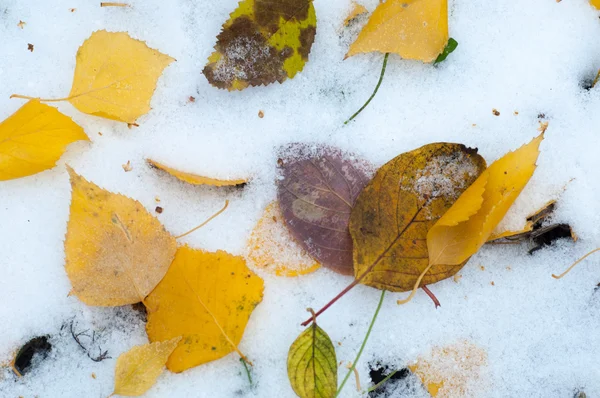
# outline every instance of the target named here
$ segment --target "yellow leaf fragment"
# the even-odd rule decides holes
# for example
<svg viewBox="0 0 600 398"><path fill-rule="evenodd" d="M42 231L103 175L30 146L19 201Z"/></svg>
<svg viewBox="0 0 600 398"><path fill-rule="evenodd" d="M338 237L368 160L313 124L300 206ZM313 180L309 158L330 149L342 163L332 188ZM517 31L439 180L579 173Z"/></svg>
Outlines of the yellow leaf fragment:
<svg viewBox="0 0 600 398"><path fill-rule="evenodd" d="M238 179L224 180L201 176L190 173L180 171L153 160L147 159L148 164L151 166L166 172L171 175L182 181L195 185L227 186L234 186L247 183L247 179Z"/></svg>
<svg viewBox="0 0 600 398"><path fill-rule="evenodd" d="M291 277L303 275L313 272L320 268L320 264L314 260L308 254L294 239L285 225L283 215L278 204L275 200L266 207L263 215L254 228L247 243L248 252L247 257L250 265L265 270L278 276L284 276Z"/></svg>
<svg viewBox="0 0 600 398"><path fill-rule="evenodd" d="M458 199L453 205L437 222L429 231L427 235L427 242L430 264L459 264L464 262L480 248L487 240L534 173L539 152L539 146L544 137L542 133L530 142L513 152L509 152L490 166L479 177Z"/></svg>
<svg viewBox="0 0 600 398"><path fill-rule="evenodd" d="M433 398L452 398L469 397L469 386L477 384L481 387L483 375L482 370L487 364L487 353L481 348L469 342L464 341L444 348L436 347L426 356L419 357L415 364L408 366L412 373L416 374Z"/></svg>
<svg viewBox="0 0 600 398"><path fill-rule="evenodd" d="M346 26L354 19L359 16L368 13L368 10L361 4L354 2L352 2L352 8L350 12L344 21L343 25Z"/></svg>
<svg viewBox="0 0 600 398"><path fill-rule="evenodd" d="M115 386L113 394L125 396L138 396L142 395L154 385L158 376L162 373L167 360L181 339L181 337L177 337L167 341L151 343L134 347L127 352L120 355L117 361L115 371Z"/></svg>
<svg viewBox="0 0 600 398"><path fill-rule="evenodd" d="M596 8L596 9L600 10L600 0L590 0L590 4Z"/></svg>
<svg viewBox="0 0 600 398"><path fill-rule="evenodd" d="M148 312L147 331L150 341L162 341L179 336L183 337L166 364L168 369L174 372L181 372L192 367L218 359L234 351L244 358L237 346L241 340L248 320L252 312L262 299L263 293L263 281L248 269L243 258L229 254L223 251L211 252L195 250L185 246L179 248L167 274L145 301Z"/></svg>
<svg viewBox="0 0 600 398"><path fill-rule="evenodd" d="M60 113L56 108L43 104L36 100L31 100L0 124L0 181L18 178L35 174L55 166L56 162L62 155L70 143L80 140L88 140L84 130L68 117Z"/></svg>
<svg viewBox="0 0 600 398"><path fill-rule="evenodd" d="M65 268L73 288L72 293L87 305L102 306L119 306L140 302L155 288L167 271L176 250L176 241L164 228L139 202L122 195L109 192L88 181L68 168L71 180L72 196L65 246L66 263Z"/></svg>
<svg viewBox="0 0 600 398"><path fill-rule="evenodd" d="M376 51L383 53L395 53L406 59L414 59L432 63L444 49L449 39L448 30L448 21L447 0L388 0L377 7L356 40L350 47L346 57L352 56L358 53L364 53Z"/></svg>

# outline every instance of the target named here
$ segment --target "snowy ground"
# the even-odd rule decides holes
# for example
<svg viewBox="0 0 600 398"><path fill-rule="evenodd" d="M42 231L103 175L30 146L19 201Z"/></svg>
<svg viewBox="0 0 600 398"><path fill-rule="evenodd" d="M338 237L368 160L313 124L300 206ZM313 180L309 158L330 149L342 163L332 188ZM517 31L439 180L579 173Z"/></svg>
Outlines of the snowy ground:
<svg viewBox="0 0 600 398"><path fill-rule="evenodd" d="M315 0L318 20L317 36L306 69L290 82L231 93L212 88L200 73L224 21L237 4L237 0L131 0L132 8L101 8L96 0L0 0L0 120L10 115L24 103L8 97L14 93L62 98L70 89L77 48L95 30L125 31L178 60L165 70L152 101L153 110L139 120L139 128L85 115L63 102L57 107L84 127L92 142L73 144L55 169L30 177L0 183L0 362L9 362L15 350L32 337L50 333L55 346L50 357L19 381L8 370L0 373L1 397L106 397L112 392L114 365L119 354L146 341L143 322L129 309L88 307L68 295L70 285L64 269L63 241L71 192L64 163L102 187L137 199L153 212L157 195L165 211L158 217L174 235L187 230L231 200L229 209L209 225L184 239L194 247L244 254L246 239L267 203L275 199L276 148L292 141L328 143L355 152L378 165L403 152L436 141L458 142L478 148L488 163L535 137L540 112L550 121L536 173L507 220L512 226L550 199L560 198L554 221L570 223L581 239L576 243L564 241L529 256L523 246L487 246L464 266L458 283L450 279L431 286L443 305L437 311L423 292L405 307L395 305L401 294L388 294L358 369L363 384L368 385L368 362L376 360L401 368L435 346L444 346L466 339L486 350L489 359L483 380L471 386L470 397L571 397L581 387L589 397L600 396L600 292L593 292L600 279L596 256L559 282L550 277L600 243L599 168L600 89L584 90L581 84L592 79L600 64L600 14L583 0L450 1L450 35L459 41L459 48L438 68L391 56L385 80L376 98L355 122L345 127L342 122L368 98L379 76L382 54L360 55L342 62L350 37L339 32L351 0ZM165 373L147 397L292 397L285 366L288 347L299 333L306 307L320 307L349 282L349 278L321 270L306 277L286 279L265 275L265 298L252 315L240 348L254 361L252 390L236 355L177 374ZM320 318L320 324L337 343L338 360L348 362L354 358L377 303L379 291L358 286ZM184 170L215 177L251 176L252 182L242 191L189 186L145 167L145 156ZM99 344L112 358L98 363L89 360L62 326L74 318L79 329L103 330ZM358 396L352 378L342 396ZM130 160L134 171L125 174L121 165ZM399 390L391 396L423 396ZM372 10L379 1L367 0L363 3Z"/></svg>

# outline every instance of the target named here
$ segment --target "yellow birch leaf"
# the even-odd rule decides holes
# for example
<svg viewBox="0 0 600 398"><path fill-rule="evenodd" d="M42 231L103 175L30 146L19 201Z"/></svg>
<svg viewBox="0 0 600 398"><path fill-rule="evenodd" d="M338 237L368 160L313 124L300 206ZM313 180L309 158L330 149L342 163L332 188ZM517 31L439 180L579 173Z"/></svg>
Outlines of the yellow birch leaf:
<svg viewBox="0 0 600 398"><path fill-rule="evenodd" d="M55 166L56 162L62 155L70 143L80 140L88 140L84 130L70 118L62 114L55 108L42 104L36 100L31 100L0 124L0 181L8 180L32 175L51 168Z"/></svg>
<svg viewBox="0 0 600 398"><path fill-rule="evenodd" d="M136 119L150 111L150 100L156 88L157 81L165 68L176 59L148 47L144 42L132 38L125 32L109 32L102 30L93 32L90 38L85 41L79 49L76 56L76 64L71 92L68 97L57 99L40 99L47 102L68 101L81 112L109 119L135 124ZM32 98L20 95L14 95L10 98Z"/></svg>
<svg viewBox="0 0 600 398"><path fill-rule="evenodd" d="M247 244L248 252L247 257L250 265L264 270L279 276L294 277L308 274L320 268L320 264L313 259L294 239L285 224L278 202L274 201L266 207L262 217L258 221L251 234Z"/></svg>
<svg viewBox="0 0 600 398"><path fill-rule="evenodd" d="M176 250L176 241L152 215L137 201L122 195L109 192L88 181L68 168L71 180L72 196L65 246L66 263L65 268L73 288L72 293L87 305L102 306L120 306L140 302L155 288L167 271Z"/></svg>
<svg viewBox="0 0 600 398"><path fill-rule="evenodd" d="M234 351L244 357L237 347L241 340L250 315L263 298L263 281L248 269L243 258L222 251L208 252L197 250L185 246L179 248L167 274L145 301L148 312L147 331L150 341L161 341L182 335L182 340L169 358L167 365L168 369L174 372L181 372L192 367L218 359Z"/></svg>
<svg viewBox="0 0 600 398"><path fill-rule="evenodd" d="M437 222L429 231L427 235L427 245L429 253L429 260L431 265L444 264L461 264L477 251L487 240L534 173L539 152L539 146L544 137L541 133L537 138L513 152L509 152L486 169L479 177L457 200L453 205Z"/></svg>
<svg viewBox="0 0 600 398"><path fill-rule="evenodd" d="M195 185L227 186L234 186L247 183L247 179L238 179L224 180L201 176L190 173L180 171L153 160L147 159L148 164L151 166L166 172L171 175L182 181Z"/></svg>
<svg viewBox="0 0 600 398"><path fill-rule="evenodd" d="M590 4L596 8L596 9L600 10L600 0L590 0Z"/></svg>
<svg viewBox="0 0 600 398"><path fill-rule="evenodd" d="M395 53L406 59L414 59L432 63L444 49L449 39L448 30L448 21L447 0L388 0L377 7L356 40L350 47L346 57L352 56L358 53L364 53L376 51L383 53Z"/></svg>
<svg viewBox="0 0 600 398"><path fill-rule="evenodd" d="M428 355L419 357L416 362L408 367L412 373L416 374L432 397L437 398L453 398L468 397L469 386L477 384L481 385L483 376L482 371L487 364L487 353L481 348L469 342L465 341L445 347L434 347Z"/></svg>
<svg viewBox="0 0 600 398"><path fill-rule="evenodd" d="M351 213L349 228L353 241L354 272L357 281L372 287L399 292L412 290L419 276L429 265L426 239L428 231L485 169L485 160L474 150L460 144L446 143L433 143L397 156L379 169L372 180L360 193ZM460 270L463 264L437 264L423 279L423 284L430 284L450 277ZM466 212L461 217L466 218L470 213Z"/></svg>
<svg viewBox="0 0 600 398"><path fill-rule="evenodd" d="M151 343L134 347L127 352L120 355L117 360L115 371L115 386L113 395L132 396L138 396L142 395L154 385L158 376L162 373L167 360L181 339L181 337L177 337L167 341Z"/></svg>

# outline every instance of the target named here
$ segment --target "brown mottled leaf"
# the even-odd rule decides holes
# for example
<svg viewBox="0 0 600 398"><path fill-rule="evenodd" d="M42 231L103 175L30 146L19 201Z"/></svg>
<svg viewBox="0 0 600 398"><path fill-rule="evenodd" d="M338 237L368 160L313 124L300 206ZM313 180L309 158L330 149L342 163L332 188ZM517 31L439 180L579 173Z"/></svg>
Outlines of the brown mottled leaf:
<svg viewBox="0 0 600 398"><path fill-rule="evenodd" d="M350 227L354 245L354 270L356 278L362 283L376 288L400 292L412 290L419 276L429 265L427 245L427 232L484 170L486 166L484 159L477 154L477 150L468 148L460 144L436 143L430 144L398 156L380 168L373 179L360 194L352 211ZM431 284L451 276L461 269L465 262L452 266L434 265L423 279L422 284Z"/></svg>
<svg viewBox="0 0 600 398"><path fill-rule="evenodd" d="M323 265L339 273L347 275L352 275L352 242L348 228L351 210L362 188L368 183L370 166L365 162L332 147L321 146L312 151L310 147L300 144L293 144L281 164L282 177L278 182L278 198L285 222L292 234L313 257Z"/></svg>
<svg viewBox="0 0 600 398"><path fill-rule="evenodd" d="M209 83L218 88L230 90L241 90L249 86L266 85L276 81L280 83L288 78L292 78L304 68L316 33L316 15L312 0L243 0L232 14L217 37L215 49L203 71Z"/></svg>

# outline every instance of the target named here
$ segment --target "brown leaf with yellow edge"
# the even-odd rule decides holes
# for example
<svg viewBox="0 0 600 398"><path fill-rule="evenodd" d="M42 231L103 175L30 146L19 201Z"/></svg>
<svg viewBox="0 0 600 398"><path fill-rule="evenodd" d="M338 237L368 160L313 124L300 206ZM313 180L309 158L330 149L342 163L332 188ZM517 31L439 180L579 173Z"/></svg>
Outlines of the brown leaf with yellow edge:
<svg viewBox="0 0 600 398"><path fill-rule="evenodd" d="M0 124L0 181L8 180L32 175L54 167L57 161L65 151L68 145L79 140L89 140L83 129L68 117L59 112L56 108L43 104L36 100L31 100Z"/></svg>
<svg viewBox="0 0 600 398"><path fill-rule="evenodd" d="M278 202L274 201L267 205L262 216L253 229L247 244L248 251L247 258L250 265L278 276L293 277L309 274L320 268L320 264L316 261L296 242L285 224L283 215L280 209Z"/></svg>
<svg viewBox="0 0 600 398"><path fill-rule="evenodd" d="M146 159L147 163L152 167L159 169L173 176L182 181L195 185L227 186L235 186L247 183L247 179L234 179L224 180L201 176L194 174L180 171L153 160L151 159Z"/></svg>
<svg viewBox="0 0 600 398"><path fill-rule="evenodd" d="M122 195L109 192L86 180L68 167L72 189L72 199L65 243L66 271L73 287L72 292L84 303L95 306L120 306L140 302L155 288L167 271L176 251L176 241L152 215L137 201Z"/></svg>
<svg viewBox="0 0 600 398"><path fill-rule="evenodd" d="M163 371L168 358L181 340L180 336L167 341L158 342L136 346L119 356L116 363L115 374L115 387L112 395L133 396L138 396L142 395L150 389L155 383L158 377Z"/></svg>
<svg viewBox="0 0 600 398"><path fill-rule="evenodd" d="M429 231L427 235L427 244L430 262L434 266L440 264L455 265L463 263L481 247L487 240L534 173L539 152L539 146L543 138L543 133L528 143L515 151L508 153L494 163L480 175L478 179L462 194L454 204L437 222Z"/></svg>
<svg viewBox="0 0 600 398"><path fill-rule="evenodd" d="M376 8L356 40L350 47L346 57L352 56L356 54L377 51L383 53L395 53L406 59L413 59L425 62L433 62L444 49L449 39L448 30L448 14L447 0L387 0Z"/></svg>
<svg viewBox="0 0 600 398"><path fill-rule="evenodd" d="M373 179L361 192L351 213L350 230L354 245L354 270L356 279L361 283L377 288L400 292L412 290L419 276L429 265L426 240L427 232L463 192L485 169L485 161L476 151L460 144L444 143L434 143L400 155L380 168ZM442 265L434 267L423 279L423 284L430 284L449 277L459 271L463 264Z"/></svg>
<svg viewBox="0 0 600 398"><path fill-rule="evenodd" d="M109 32L102 30L93 32L77 51L76 64L72 88L68 97L59 99L41 99L49 102L68 101L81 112L97 116L133 124L141 116L150 110L150 100L156 88L157 81L165 68L176 59L148 47L144 42L132 38L125 32ZM19 95L14 95L10 98L32 98Z"/></svg>
<svg viewBox="0 0 600 398"><path fill-rule="evenodd" d="M484 369L487 364L487 354L485 350L468 341L463 341L444 347L434 347L429 354L419 357L414 364L408 366L411 372L417 375L431 396L435 398L456 398L469 396L469 387L477 385L479 391L484 390L481 385L488 383L484 378Z"/></svg>
<svg viewBox="0 0 600 398"><path fill-rule="evenodd" d="M237 347L241 340L247 323L251 314L263 298L263 281L247 268L245 261L242 257L232 255L223 251L211 252L195 250L185 246L179 248L167 274L145 301L148 312L148 322L146 328L150 341L161 341L180 336L184 338L168 359L167 368L174 372L181 372L192 367L218 359L234 351L246 359Z"/></svg>

